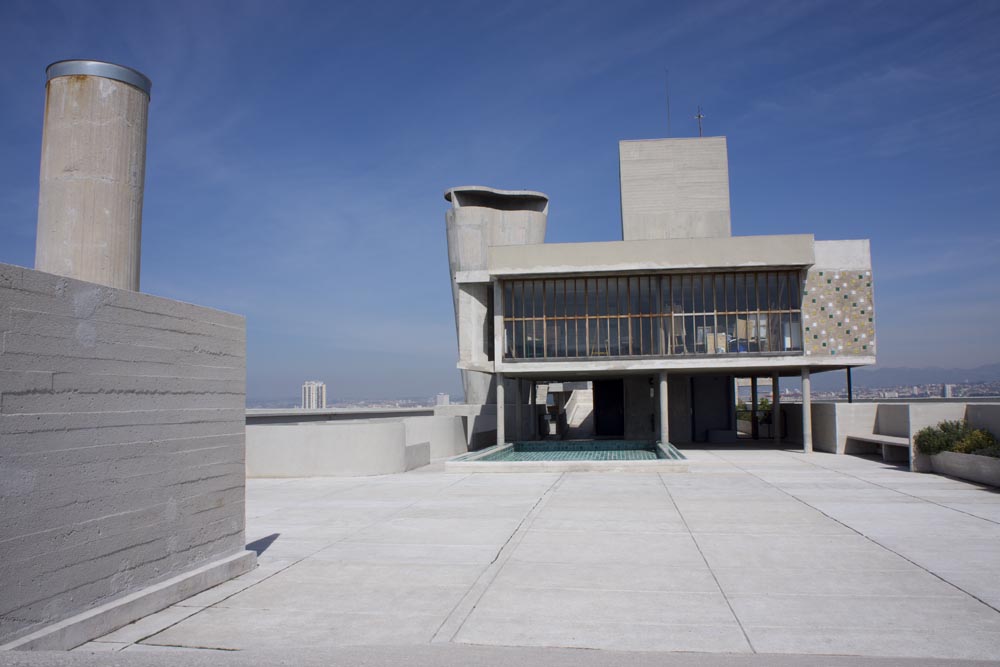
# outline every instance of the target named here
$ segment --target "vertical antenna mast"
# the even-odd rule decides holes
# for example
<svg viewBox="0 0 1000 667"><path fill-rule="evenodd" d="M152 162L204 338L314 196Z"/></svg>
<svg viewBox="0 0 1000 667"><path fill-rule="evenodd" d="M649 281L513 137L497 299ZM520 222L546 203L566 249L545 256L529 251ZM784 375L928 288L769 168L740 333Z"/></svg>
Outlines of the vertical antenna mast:
<svg viewBox="0 0 1000 667"><path fill-rule="evenodd" d="M702 124L702 120L705 116L702 112L701 106L699 105L697 114L694 118L698 120L699 137L703 137Z"/></svg>
<svg viewBox="0 0 1000 667"><path fill-rule="evenodd" d="M669 67L666 70L666 99L667 121L667 137L670 138L671 136L671 112L670 103L669 80Z"/></svg>

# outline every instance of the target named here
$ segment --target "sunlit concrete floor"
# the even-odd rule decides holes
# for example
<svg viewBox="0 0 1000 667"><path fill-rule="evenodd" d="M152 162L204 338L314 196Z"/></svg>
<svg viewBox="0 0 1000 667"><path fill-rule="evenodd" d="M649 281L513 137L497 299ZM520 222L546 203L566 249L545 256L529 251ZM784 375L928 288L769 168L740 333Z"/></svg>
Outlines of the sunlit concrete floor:
<svg viewBox="0 0 1000 667"><path fill-rule="evenodd" d="M978 659L1000 659L1000 491L938 476L917 474L867 458L744 449L689 450L690 474L448 474L438 464L405 474L379 477L248 480L247 535L260 554L257 570L85 645L76 651L177 652L335 650L345 646L421 645L420 652L450 644L601 649L607 651L847 655Z"/></svg>

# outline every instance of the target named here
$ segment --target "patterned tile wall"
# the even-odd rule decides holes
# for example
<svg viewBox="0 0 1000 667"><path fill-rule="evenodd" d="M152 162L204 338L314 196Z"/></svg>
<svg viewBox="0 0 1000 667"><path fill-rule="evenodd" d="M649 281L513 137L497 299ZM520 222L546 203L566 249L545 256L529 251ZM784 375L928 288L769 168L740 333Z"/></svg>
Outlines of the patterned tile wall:
<svg viewBox="0 0 1000 667"><path fill-rule="evenodd" d="M814 267L808 271L803 291L802 310L805 355L840 356L875 356L875 334L872 277L870 270L843 270Z"/></svg>

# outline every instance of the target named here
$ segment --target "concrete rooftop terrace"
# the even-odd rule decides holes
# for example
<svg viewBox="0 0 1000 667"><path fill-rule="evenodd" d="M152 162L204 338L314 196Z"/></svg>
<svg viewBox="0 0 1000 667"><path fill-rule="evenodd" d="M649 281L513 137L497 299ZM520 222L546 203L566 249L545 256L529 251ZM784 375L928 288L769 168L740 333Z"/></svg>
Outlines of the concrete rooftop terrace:
<svg viewBox="0 0 1000 667"><path fill-rule="evenodd" d="M795 654L989 660L1000 657L1000 492L940 476L916 474L871 459L775 450L720 449L688 450L690 474L446 474L438 464L404 474L380 477L247 480L247 537L260 552L258 569L67 653L0 655L2 664L104 664L107 651L119 651L115 663L161 664L169 658L183 664L239 663L275 654L302 662L340 657L347 663L428 664L796 664ZM809 664L901 664L829 656Z"/></svg>

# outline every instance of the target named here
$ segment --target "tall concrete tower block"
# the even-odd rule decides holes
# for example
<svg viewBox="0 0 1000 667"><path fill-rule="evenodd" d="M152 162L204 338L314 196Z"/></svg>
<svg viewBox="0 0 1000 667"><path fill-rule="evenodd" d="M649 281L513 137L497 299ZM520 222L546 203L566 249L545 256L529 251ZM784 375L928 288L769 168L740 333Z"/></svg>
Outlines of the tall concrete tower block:
<svg viewBox="0 0 1000 667"><path fill-rule="evenodd" d="M493 336L492 329L493 301L492 286L486 273L489 247L544 243L548 208L548 197L540 192L500 190L482 186L466 186L449 189L444 196L452 205L446 213L447 243L459 349L459 367L462 372L465 401L470 404L483 404L495 401L495 389L492 385L493 375Z"/></svg>
<svg viewBox="0 0 1000 667"><path fill-rule="evenodd" d="M138 291L148 108L152 81L133 69L104 62L76 60L56 62L47 68L46 104L43 129L35 269L117 288Z"/></svg>
<svg viewBox="0 0 1000 667"><path fill-rule="evenodd" d="M729 237L731 232L727 141L725 137L692 138L620 141L620 176L623 240Z"/></svg>

